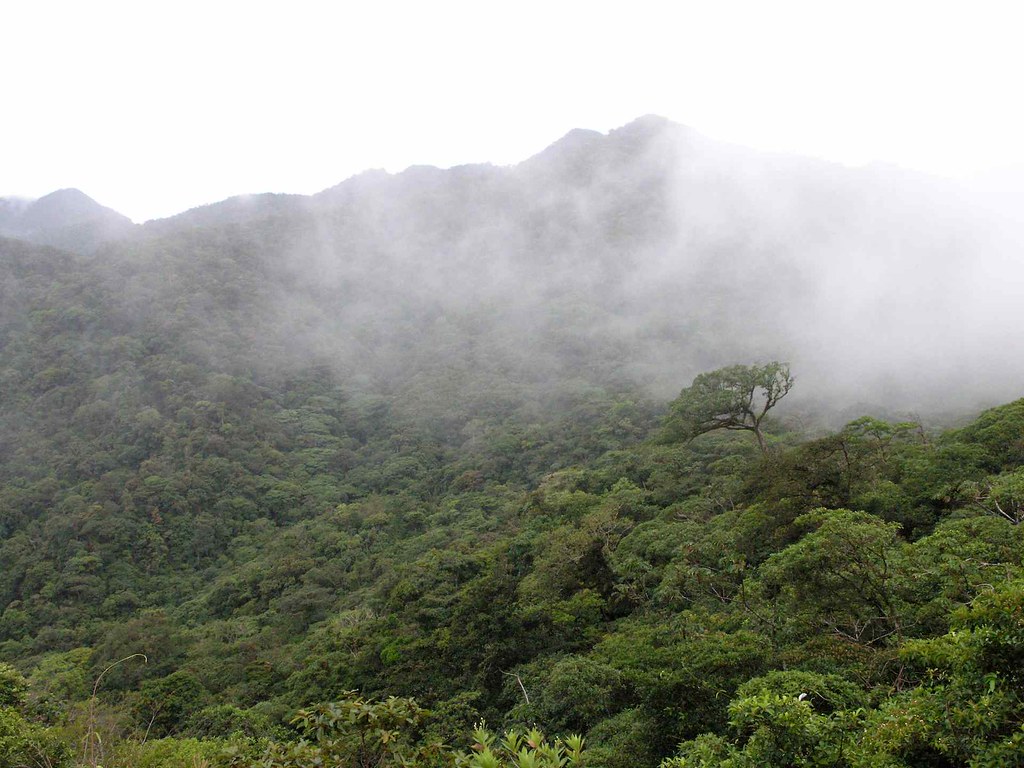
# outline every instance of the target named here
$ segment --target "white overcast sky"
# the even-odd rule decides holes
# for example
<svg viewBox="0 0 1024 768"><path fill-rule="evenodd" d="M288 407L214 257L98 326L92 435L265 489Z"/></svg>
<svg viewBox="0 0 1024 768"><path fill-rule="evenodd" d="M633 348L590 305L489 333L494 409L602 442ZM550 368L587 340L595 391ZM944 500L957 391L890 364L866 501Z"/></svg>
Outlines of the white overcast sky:
<svg viewBox="0 0 1024 768"><path fill-rule="evenodd" d="M761 2L528 1L308 2L8 1L0 4L0 194L37 197L55 189L73 186L140 222L243 192L316 192L368 167L399 171L411 164L513 163L537 152L575 126L607 131L645 113L661 114L717 138L762 148L803 153L851 164L885 162L951 176L1024 163L1024 47L1021 36L1024 3L867 1Z"/></svg>

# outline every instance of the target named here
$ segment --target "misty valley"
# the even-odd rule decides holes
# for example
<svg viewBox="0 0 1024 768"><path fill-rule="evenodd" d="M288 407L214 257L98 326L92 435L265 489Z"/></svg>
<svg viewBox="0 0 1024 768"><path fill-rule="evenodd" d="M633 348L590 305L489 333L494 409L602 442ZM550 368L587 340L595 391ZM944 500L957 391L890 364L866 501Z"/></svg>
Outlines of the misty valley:
<svg viewBox="0 0 1024 768"><path fill-rule="evenodd" d="M576 129L523 163L363 172L315 195L249 194L139 225L74 189L32 200L0 199L0 768L444 768L1024 767L1024 333L1020 322L1021 226L982 189L887 167L856 168L724 144L650 115L606 134Z"/></svg>

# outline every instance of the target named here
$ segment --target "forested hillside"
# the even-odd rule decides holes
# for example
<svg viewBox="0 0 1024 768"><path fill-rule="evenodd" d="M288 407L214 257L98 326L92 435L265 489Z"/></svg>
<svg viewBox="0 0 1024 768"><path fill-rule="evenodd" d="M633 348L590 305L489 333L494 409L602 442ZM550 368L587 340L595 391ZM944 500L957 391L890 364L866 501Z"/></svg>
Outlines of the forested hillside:
<svg viewBox="0 0 1024 768"><path fill-rule="evenodd" d="M74 243L59 215L0 243L0 766L584 765L589 766L995 766L1024 764L1024 408L1012 291L987 279L1009 264L1005 231L937 181L724 147L655 117L603 135L578 130L518 166L368 172L314 196L242 197L136 227L78 202L109 225ZM788 377L769 409L756 385L739 420L722 420L722 388L757 373ZM27 221L21 205L0 209L0 221Z"/></svg>
<svg viewBox="0 0 1024 768"><path fill-rule="evenodd" d="M101 205L77 189L62 189L35 200L12 198L0 198L0 236L17 238L40 244L56 246L78 253L90 253L105 243L130 236L136 228L127 217Z"/></svg>

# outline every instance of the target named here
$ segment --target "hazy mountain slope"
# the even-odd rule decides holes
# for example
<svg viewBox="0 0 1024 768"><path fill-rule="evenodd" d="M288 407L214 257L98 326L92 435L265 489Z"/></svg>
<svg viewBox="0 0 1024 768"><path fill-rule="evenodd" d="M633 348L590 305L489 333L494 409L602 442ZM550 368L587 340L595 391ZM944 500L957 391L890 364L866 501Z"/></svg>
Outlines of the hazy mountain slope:
<svg viewBox="0 0 1024 768"><path fill-rule="evenodd" d="M156 219L145 222L140 229L150 236L212 225L232 223L236 224L275 215L286 215L300 212L308 207L309 196L290 194L280 194L265 193L238 196L214 203L194 208L164 219Z"/></svg>
<svg viewBox="0 0 1024 768"><path fill-rule="evenodd" d="M789 358L802 382L800 397L881 403L897 408L944 409L1002 400L1017 395L1024 368L1024 335L1006 332L1015 325L1015 287L1022 279L1017 224L950 183L889 169L850 169L820 161L726 146L658 117L644 117L607 135L576 130L517 166L413 167L394 175L378 171L363 173L317 195L256 195L231 199L139 227L134 242L115 247L103 258L132 272L144 265L156 291L190 296L206 277L197 270L214 269L243 303L261 319L259 362L273 366L278 356L323 359L346 376L394 392L410 379L437 375L490 390L514 386L640 384L659 397L668 397L699 370L753 358ZM11 203L1 217L17 237L93 249L98 241L95 204L67 190L31 204Z"/></svg>
<svg viewBox="0 0 1024 768"><path fill-rule="evenodd" d="M791 359L803 383L801 396L882 402L898 407L942 408L955 402L975 404L1013 397L1024 367L1020 333L994 347L990 340L1014 325L1013 287L1021 278L1013 221L993 216L951 183L888 169L850 169L821 161L761 153L715 142L660 118L646 117L606 135L576 130L518 166L416 167L395 175L367 171L313 197L269 195L237 198L144 226L143 231L167 244L180 234L195 242L232 240L277 292L271 325L281 330L290 348L303 344L344 370L395 384L404 374L434 364L497 372L503 380L528 371L533 384L579 376L591 382L638 381L662 398L701 369L752 357ZM468 334L479 339L474 352L466 348Z"/></svg>
<svg viewBox="0 0 1024 768"><path fill-rule="evenodd" d="M864 420L807 443L772 428L773 454L765 458L743 434L713 435L686 445L655 440L667 400L696 372L734 361L792 359L798 388L837 407L857 398L919 409L952 408L1021 388L1014 233L1001 214L978 215L947 185L894 171L866 171L724 146L658 118L644 118L607 135L576 130L519 166L368 172L312 197L264 195L230 200L145 226L88 254L0 238L0 656L34 672L47 716L58 720L91 694L90 682L115 661L145 652L148 663L119 664L102 679L105 704L144 735L262 733L297 707L351 691L418 696L440 713L448 740L483 717L583 731L611 768L652 765L701 732L728 733L726 704L742 684L786 666L886 696L898 685L897 637L940 637L952 611L992 584L1019 574L1020 529L996 508L1019 510L1021 402L991 411L961 431L938 438L913 425ZM11 202L1 215L21 219L26 205ZM211 719L205 705L235 705ZM598 691L596 707L577 690Z"/></svg>
<svg viewBox="0 0 1024 768"><path fill-rule="evenodd" d="M91 253L105 243L129 237L135 230L135 225L126 217L109 208L104 207L77 189L62 189L35 200L0 199L0 236L12 237L83 253Z"/></svg>

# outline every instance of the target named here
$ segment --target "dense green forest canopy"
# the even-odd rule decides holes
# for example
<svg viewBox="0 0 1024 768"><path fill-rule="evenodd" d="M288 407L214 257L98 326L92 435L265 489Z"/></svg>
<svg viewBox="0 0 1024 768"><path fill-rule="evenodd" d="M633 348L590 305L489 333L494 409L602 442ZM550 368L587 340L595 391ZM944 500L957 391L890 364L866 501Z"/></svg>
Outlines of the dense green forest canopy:
<svg viewBox="0 0 1024 768"><path fill-rule="evenodd" d="M398 177L368 173L313 198L273 196L231 201L107 236L92 227L88 247L58 251L24 228L0 246L0 766L447 766L1020 766L1024 749L1024 399L968 414L943 427L934 411L910 418L882 400L869 417L824 399L822 364L784 332L808 310L798 269L814 262L808 251L772 258L783 234L867 244L882 238L813 212L785 218L787 231L763 228L729 174L743 163L665 179L666 158L725 162L686 133L648 118L605 137L580 131L516 168L411 169ZM793 189L863 214L858 180L815 165ZM682 233L673 204L681 199L736 203L721 222L699 207ZM811 371L763 362L798 352Z"/></svg>

